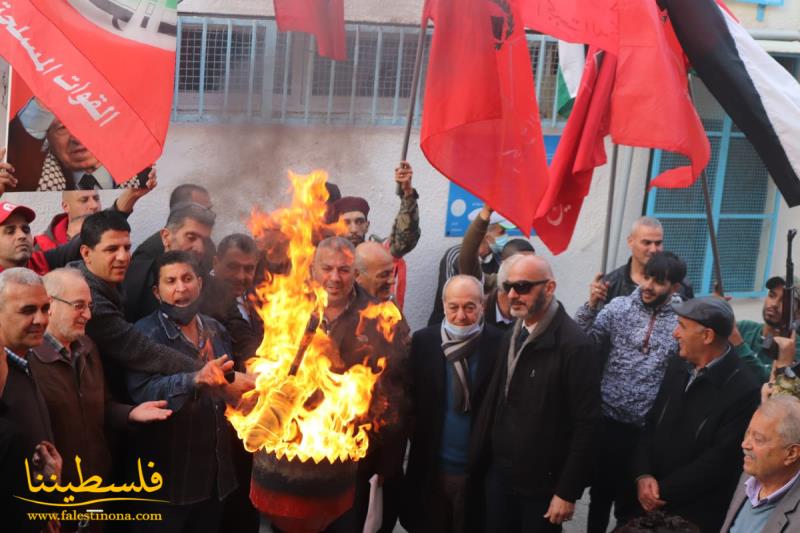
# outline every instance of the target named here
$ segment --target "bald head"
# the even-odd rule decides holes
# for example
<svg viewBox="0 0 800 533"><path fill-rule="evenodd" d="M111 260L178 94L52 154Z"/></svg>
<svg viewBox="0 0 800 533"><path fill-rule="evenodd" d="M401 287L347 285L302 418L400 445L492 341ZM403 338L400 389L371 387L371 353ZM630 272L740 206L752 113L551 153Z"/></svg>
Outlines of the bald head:
<svg viewBox="0 0 800 533"><path fill-rule="evenodd" d="M355 266L356 282L371 295L383 301L390 300L394 283L394 258L383 245L376 242L369 241L360 244L356 248L354 268Z"/></svg>
<svg viewBox="0 0 800 533"><path fill-rule="evenodd" d="M553 299L556 286L552 269L548 261L540 256L519 254L509 258L507 267L504 271L503 288L508 294L509 298L511 315L525 320L526 324L537 322L543 317Z"/></svg>
<svg viewBox="0 0 800 533"><path fill-rule="evenodd" d="M446 320L451 324L457 326L469 326L479 321L483 311L483 287L480 281L475 277L466 275L457 275L448 279L443 288L443 303Z"/></svg>

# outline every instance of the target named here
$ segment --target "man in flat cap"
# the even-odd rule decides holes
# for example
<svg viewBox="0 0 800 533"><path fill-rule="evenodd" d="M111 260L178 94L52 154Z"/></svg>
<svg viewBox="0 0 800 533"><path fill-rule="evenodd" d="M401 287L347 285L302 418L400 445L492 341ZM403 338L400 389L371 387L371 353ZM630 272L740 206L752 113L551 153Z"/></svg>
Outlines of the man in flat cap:
<svg viewBox="0 0 800 533"><path fill-rule="evenodd" d="M759 402L759 383L733 352L728 340L734 325L733 311L727 302L717 297L705 297L671 305L678 316L678 325L673 334L679 344L679 355L670 359L662 384L636 451L634 462L639 502L645 511L657 509L681 516L698 525L703 532L718 531L724 520L727 506L741 472L741 456L740 445L749 421Z"/></svg>
<svg viewBox="0 0 800 533"><path fill-rule="evenodd" d="M401 206L393 224L390 237L383 239L373 235L369 239L382 243L394 258L395 276L395 284L392 292L396 303L401 310L403 305L406 279L406 265L402 257L414 249L421 235L419 223L418 193L412 186L412 170L408 161L401 161L399 166L395 169L395 180L398 185L398 193L401 198ZM363 197L346 196L340 198L332 203L328 215L331 220L343 223L347 229L340 236L347 238L356 247L366 241L370 224L368 218L370 207L368 202Z"/></svg>

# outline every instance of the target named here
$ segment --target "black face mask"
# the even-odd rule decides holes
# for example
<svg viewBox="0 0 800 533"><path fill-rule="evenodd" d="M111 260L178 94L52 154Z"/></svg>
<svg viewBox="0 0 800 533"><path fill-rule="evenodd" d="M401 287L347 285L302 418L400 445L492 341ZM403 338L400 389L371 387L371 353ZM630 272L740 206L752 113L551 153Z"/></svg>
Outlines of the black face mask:
<svg viewBox="0 0 800 533"><path fill-rule="evenodd" d="M184 326L188 325L198 313L201 302L200 297L187 306L180 307L172 305L162 301L159 306L159 310L172 320L178 324Z"/></svg>

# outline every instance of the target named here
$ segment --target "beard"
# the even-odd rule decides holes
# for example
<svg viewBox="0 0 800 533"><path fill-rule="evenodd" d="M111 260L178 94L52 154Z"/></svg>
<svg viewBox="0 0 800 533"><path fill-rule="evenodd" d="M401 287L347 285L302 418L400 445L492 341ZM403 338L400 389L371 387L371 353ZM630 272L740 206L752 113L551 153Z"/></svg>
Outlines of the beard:
<svg viewBox="0 0 800 533"><path fill-rule="evenodd" d="M642 302L648 309L655 309L661 306L671 297L671 293L667 292L658 296L651 302L645 302L642 298Z"/></svg>

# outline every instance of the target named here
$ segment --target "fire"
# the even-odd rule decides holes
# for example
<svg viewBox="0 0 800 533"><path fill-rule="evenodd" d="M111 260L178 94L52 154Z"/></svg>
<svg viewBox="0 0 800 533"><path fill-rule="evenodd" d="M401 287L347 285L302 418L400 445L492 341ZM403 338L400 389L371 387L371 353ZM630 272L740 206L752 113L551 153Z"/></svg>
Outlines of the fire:
<svg viewBox="0 0 800 533"><path fill-rule="evenodd" d="M228 408L226 414L248 451L253 452L263 449L279 458L320 461L358 460L366 456L369 443L368 433L373 421L367 420L373 389L385 366L385 358L378 359L378 372L364 364L355 364L342 373L332 372L333 362L338 360L337 348L318 326L327 302L327 293L309 277L316 243L324 232L335 229L325 225L327 191L324 186L327 175L319 170L307 176L288 174L294 190L291 206L270 213L252 212L249 227L257 240L272 232L272 236L279 235L288 242L285 252L291 265L284 274L274 274L256 290L260 303L259 312L264 324L264 337L255 357L248 362L248 370L256 375L256 388L247 394L239 408ZM382 304L369 307L363 312L358 334L363 331L365 318L376 319L379 332L390 341L401 317L395 306Z"/></svg>

